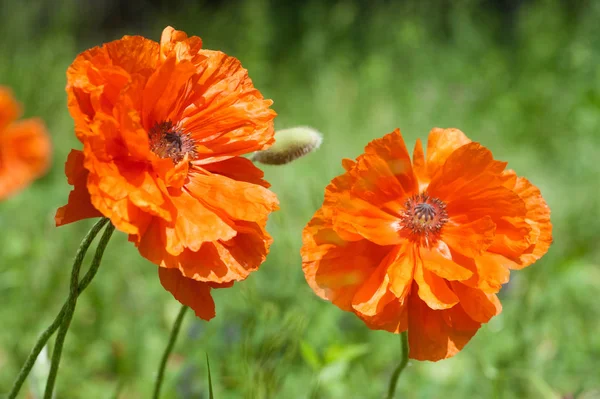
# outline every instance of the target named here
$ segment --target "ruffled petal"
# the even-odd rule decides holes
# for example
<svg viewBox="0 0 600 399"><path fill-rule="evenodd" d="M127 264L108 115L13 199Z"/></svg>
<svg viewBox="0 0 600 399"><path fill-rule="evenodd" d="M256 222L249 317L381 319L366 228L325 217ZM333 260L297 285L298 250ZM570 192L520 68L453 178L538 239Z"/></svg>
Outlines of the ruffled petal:
<svg viewBox="0 0 600 399"><path fill-rule="evenodd" d="M74 186L69 195L69 199L67 204L57 210L55 217L56 226L60 226L84 219L95 217L100 217L103 215L91 204L90 195L87 186L87 178L89 173L83 166L84 157L83 152L76 150L71 150L68 156L65 166L65 172L69 184Z"/></svg>
<svg viewBox="0 0 600 399"><path fill-rule="evenodd" d="M164 227L161 222L155 219L148 228L139 243L138 248L140 254L152 262L163 267L177 269L186 277L205 282L212 282L220 284L243 280L265 260L272 239L261 226L255 223L246 223L240 222L235 226L235 236L228 240L221 240L202 242L198 250L192 250L184 246L181 252L175 255L169 253L167 244L168 232Z"/></svg>
<svg viewBox="0 0 600 399"><path fill-rule="evenodd" d="M386 211L398 216L406 197L417 192L418 184L412 168L410 157L399 129L379 139L374 140L365 147L365 153L357 158L356 162L350 163L346 162L347 174L351 181L350 187L350 194Z"/></svg>
<svg viewBox="0 0 600 399"><path fill-rule="evenodd" d="M199 54L202 46L202 39L196 36L190 37L184 32L176 30L168 25L162 32L160 43L160 58L161 62L165 62L168 58L173 57L178 61L187 60L191 60L195 63L197 63L199 59L203 58L201 54Z"/></svg>
<svg viewBox="0 0 600 399"><path fill-rule="evenodd" d="M414 190L406 191L400 182L389 164L383 159L377 155L373 154L369 154L359 157L354 168L350 172L353 180L350 194L369 203L374 206L383 208L388 204L402 204L407 196L413 193ZM400 165L396 167L400 170ZM397 206L391 209L398 208Z"/></svg>
<svg viewBox="0 0 600 399"><path fill-rule="evenodd" d="M356 292L352 300L352 307L356 314L367 316L373 316L380 312L384 307L392 301L397 300L394 294L389 291L389 278L387 274L387 263L385 259L381 263L364 282Z"/></svg>
<svg viewBox="0 0 600 399"><path fill-rule="evenodd" d="M413 152L413 170L417 179L419 183L419 192L425 191L430 181L430 177L427 171L427 165L425 160L425 156L422 143L420 139L417 139L415 145Z"/></svg>
<svg viewBox="0 0 600 399"><path fill-rule="evenodd" d="M151 128L155 123L159 123L165 121L178 121L180 115L186 107L193 106L192 99L192 89L195 80L196 68L192 62L188 61L177 62L175 58L168 58L153 74L148 80L143 92L143 120L144 126Z"/></svg>
<svg viewBox="0 0 600 399"><path fill-rule="evenodd" d="M502 256L488 252L474 258L467 257L455 251L451 251L453 261L470 270L473 272L472 278L460 281L464 284L482 291L486 293L498 293L504 284L508 283L510 274L509 265L512 262Z"/></svg>
<svg viewBox="0 0 600 399"><path fill-rule="evenodd" d="M145 81L156 67L158 59L158 43L152 41L139 36L126 36L121 39L108 43L101 47L95 47L78 55L67 71L67 81L68 107L79 133L85 133L86 124L93 120L97 113L112 115L113 108L118 101L122 90L132 81L132 76L136 75Z"/></svg>
<svg viewBox="0 0 600 399"><path fill-rule="evenodd" d="M237 233L233 225L234 222L228 218L208 208L201 202L186 190L182 190L171 195L171 200L177 210L177 216L174 224L166 222L161 222L161 228L165 230L166 234L166 250L172 255L179 255L185 248L189 248L193 252L198 251L203 243L220 240L228 240L234 237Z"/></svg>
<svg viewBox="0 0 600 399"><path fill-rule="evenodd" d="M197 200L216 212L224 212L230 219L249 221L254 222L267 219L268 214L278 209L278 201L276 195L267 189L259 185L236 180L220 175L207 175L200 173L190 173L189 177L190 181L186 185L186 190Z"/></svg>
<svg viewBox="0 0 600 399"><path fill-rule="evenodd" d="M247 73L238 60L217 51L202 50L198 53L205 57L196 64L197 74L194 85L189 89L188 105L177 118L182 122L181 127L196 140L199 159L194 163L201 164L212 163L235 156L267 148L274 140L273 120L276 114L271 108L272 100L265 100L259 91L255 89Z"/></svg>
<svg viewBox="0 0 600 399"><path fill-rule="evenodd" d="M516 261L523 252L527 250L535 240L531 233L535 234L531 227L524 218L514 217L502 217L496 220L496 234L493 243L489 246L488 251L501 254L512 260Z"/></svg>
<svg viewBox="0 0 600 399"><path fill-rule="evenodd" d="M443 279L450 281L458 280L459 281L468 279L473 275L472 271L457 263L452 258L452 256L448 247L443 241L439 241L433 248L420 247L419 252L419 258L422 263L424 268L432 272Z"/></svg>
<svg viewBox="0 0 600 399"><path fill-rule="evenodd" d="M347 232L361 236L379 245L392 245L399 244L402 240L401 236L397 233L400 229L398 218L359 198L354 198L347 194L338 196L338 201L335 207L333 217L333 228L339 233Z"/></svg>
<svg viewBox="0 0 600 399"><path fill-rule="evenodd" d="M418 296L432 309L447 309L452 307L458 303L459 299L449 287L446 281L430 271L428 269L424 268L422 262L417 262L414 275L414 279L418 286Z"/></svg>
<svg viewBox="0 0 600 399"><path fill-rule="evenodd" d="M106 56L111 64L120 68L131 75L137 74L141 75L148 76L151 71L158 67L159 46L157 42L148 39L141 36L130 36L126 35L120 39L105 44L101 49L106 51ZM95 66L101 66L95 63Z"/></svg>
<svg viewBox="0 0 600 399"><path fill-rule="evenodd" d="M234 157L221 161L203 165L202 168L211 173L221 175L235 180L259 185L269 189L270 185L264 178L264 172L256 166L253 162L246 158L240 157Z"/></svg>
<svg viewBox="0 0 600 399"><path fill-rule="evenodd" d="M451 357L458 353L464 347L480 328L481 324L471 319L460 305L446 310L433 310L415 294L409 296L408 327L409 357L418 360L436 361Z"/></svg>
<svg viewBox="0 0 600 399"><path fill-rule="evenodd" d="M372 275L387 253L386 250L366 240L362 240L350 243L344 240L332 229L330 220L325 219L322 211L318 211L303 231L303 245L301 250L303 270L308 283L317 295L332 302L342 309L352 311L352 299L368 278Z"/></svg>
<svg viewBox="0 0 600 399"><path fill-rule="evenodd" d="M480 290L470 287L459 282L451 282L452 289L459 298L461 306L468 316L475 321L481 323L486 323L494 316L500 314L502 307L496 295L485 293Z"/></svg>
<svg viewBox="0 0 600 399"><path fill-rule="evenodd" d="M184 275L199 280L221 283L244 280L251 272L256 270L265 260L272 239L262 227L255 223L240 223L236 227L238 231L236 236L226 241L217 241L210 243L204 243L197 253L192 254L186 251L183 255L179 268Z"/></svg>
<svg viewBox="0 0 600 399"><path fill-rule="evenodd" d="M550 210L539 189L525 178L519 177L514 188L515 192L524 200L527 210L526 221L535 233L536 239L532 240L531 244L523 253L519 258L518 266L513 266L514 269L521 269L532 264L546 254L553 240L552 235L552 225L550 219Z"/></svg>
<svg viewBox="0 0 600 399"><path fill-rule="evenodd" d="M449 247L462 254L469 257L473 257L481 254L493 243L495 235L496 225L488 215L470 222L460 218L451 218L443 227L441 238Z"/></svg>
<svg viewBox="0 0 600 399"><path fill-rule="evenodd" d="M345 171L349 171L355 167L356 165L356 161L353 160L348 158L344 158L343 160L342 158L342 167L343 167Z"/></svg>
<svg viewBox="0 0 600 399"><path fill-rule="evenodd" d="M176 269L169 269L162 267L158 267L160 281L163 287L172 294L174 298L184 305L188 306L193 309L197 317L208 321L215 316L215 304L210 292L211 288L207 283L198 281L185 277Z"/></svg>
<svg viewBox="0 0 600 399"><path fill-rule="evenodd" d="M469 143L457 149L450 154L441 168L437 169L428 188L429 194L435 197L442 198L450 205L451 201L468 199L474 201L480 198L471 199L471 194L477 194L485 198L485 188L495 188L501 186L501 182L495 178L500 176L507 163L494 160L492 153L478 143Z"/></svg>
<svg viewBox="0 0 600 399"><path fill-rule="evenodd" d="M436 173L445 163L452 153L459 148L472 142L462 131L452 128L448 129L434 128L429 133L427 148L426 169L428 178L431 179Z"/></svg>
<svg viewBox="0 0 600 399"><path fill-rule="evenodd" d="M372 329L389 331L395 333L399 333L407 330L408 326L408 317L409 307L407 301L403 303L392 295L393 298L388 303L385 299L386 304L373 315L367 315L357 312L358 317L363 320L368 327Z"/></svg>
<svg viewBox="0 0 600 399"><path fill-rule="evenodd" d="M415 248L411 243L406 243L403 245L397 246L396 251L391 252L392 257L387 272L390 279L390 290L402 303L408 294L412 285L416 263Z"/></svg>
<svg viewBox="0 0 600 399"><path fill-rule="evenodd" d="M109 163L95 160L93 154L86 154L84 165L90 172L87 185L93 206L101 212L104 216L109 217L116 228L128 234L133 234L141 237L153 217L157 217L171 224L178 212L164 186L154 176L150 167L146 164L124 160Z"/></svg>
<svg viewBox="0 0 600 399"><path fill-rule="evenodd" d="M409 253L405 253L405 246L398 246L389 252L376 269L355 294L352 302L352 306L355 312L360 315L371 317L375 316L382 311L389 303L394 302L403 303L404 299L408 292L412 282L412 277L414 266L414 260Z"/></svg>

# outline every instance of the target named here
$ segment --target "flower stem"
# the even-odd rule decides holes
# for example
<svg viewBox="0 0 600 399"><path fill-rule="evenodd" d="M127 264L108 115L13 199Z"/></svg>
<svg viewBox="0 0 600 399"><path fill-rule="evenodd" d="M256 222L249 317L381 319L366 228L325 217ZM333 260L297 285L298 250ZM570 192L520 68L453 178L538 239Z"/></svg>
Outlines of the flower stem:
<svg viewBox="0 0 600 399"><path fill-rule="evenodd" d="M79 272L82 262L74 265L71 277L70 292L66 304L66 308L63 319L58 332L51 360L51 366L48 377L44 397L46 399L51 399L56 379L61 358L63 345L74 313L77 300L80 292L79 287ZM96 251L90 267L90 277L87 285L96 273L100 264L105 250L115 228L112 224L109 224L105 230L96 249Z"/></svg>
<svg viewBox="0 0 600 399"><path fill-rule="evenodd" d="M390 380L388 392L387 399L393 399L395 394L397 382L402 372L407 365L408 361L408 345L407 332L405 331L400 334L401 339L402 351L402 358L399 364L394 371Z"/></svg>
<svg viewBox="0 0 600 399"><path fill-rule="evenodd" d="M153 399L157 399L159 398L161 386L163 381L166 364L170 354L171 353L180 330L185 313L188 307L184 305L181 308L173 326L169 340L162 357L157 376L153 395Z"/></svg>
<svg viewBox="0 0 600 399"><path fill-rule="evenodd" d="M68 306L66 302L50 326L41 334L21 369L6 399L15 399L25 380L30 373L40 353L46 344L48 340L60 326L64 320L64 316ZM79 269L89 247L96 236L108 221L108 218L101 218L90 230L83 239L79 247L74 260L73 269ZM91 270L87 272L78 288L78 295L84 290L92 279L95 272Z"/></svg>

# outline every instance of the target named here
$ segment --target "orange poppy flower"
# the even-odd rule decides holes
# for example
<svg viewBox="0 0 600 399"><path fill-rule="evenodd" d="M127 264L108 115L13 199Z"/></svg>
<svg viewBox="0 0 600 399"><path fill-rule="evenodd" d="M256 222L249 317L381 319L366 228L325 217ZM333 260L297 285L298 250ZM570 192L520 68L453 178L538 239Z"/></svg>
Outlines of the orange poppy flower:
<svg viewBox="0 0 600 399"><path fill-rule="evenodd" d="M8 88L0 86L0 201L24 188L37 178L43 175L49 169L51 154L51 143L44 124L41 120L36 118L15 122L21 113L21 109Z"/></svg>
<svg viewBox="0 0 600 399"><path fill-rule="evenodd" d="M505 168L507 163L494 160L491 152L480 144L470 141L460 130L435 128L430 132L426 157L420 141L416 142L412 163L399 129L371 142L356 161L344 160L345 173L334 179L326 189L324 203L304 230L302 252L304 273L309 284L316 293L344 310L353 312L372 329L382 329L397 333L408 330L410 357L419 360L437 360L451 357L461 350L481 326L502 310L496 294L509 279L509 270L523 268L533 263L547 252L552 240L551 234L550 211L537 188L526 179Z"/></svg>
<svg viewBox="0 0 600 399"><path fill-rule="evenodd" d="M67 204L58 210L55 219L58 226L86 218L101 216L109 217L116 228L128 234L143 256L159 266L159 275L163 286L181 302L193 308L199 317L210 320L214 315L214 304L210 295L210 288L229 286L235 281L243 280L264 261L272 240L265 230L267 216L279 206L276 196L270 191L261 171L240 155L265 148L272 144L274 111L269 108L273 102L262 97L237 59L217 51L203 50L201 39L167 27L163 32L160 44L139 36L129 36L86 51L79 55L67 71L68 106L75 123L75 133L83 145L83 151L72 150L66 163L67 182L74 186Z"/></svg>

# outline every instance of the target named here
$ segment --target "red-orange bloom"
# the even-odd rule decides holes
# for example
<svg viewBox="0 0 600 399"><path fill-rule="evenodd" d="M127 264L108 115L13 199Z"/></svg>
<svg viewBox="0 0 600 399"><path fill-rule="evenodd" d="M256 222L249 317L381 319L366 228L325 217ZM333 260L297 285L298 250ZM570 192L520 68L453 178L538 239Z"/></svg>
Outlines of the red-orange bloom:
<svg viewBox="0 0 600 399"><path fill-rule="evenodd" d="M24 188L47 171L50 164L51 152L51 143L44 124L40 119L34 118L15 122L21 113L21 108L14 98L11 91L7 88L0 86L0 201Z"/></svg>
<svg viewBox="0 0 600 399"><path fill-rule="evenodd" d="M399 130L371 142L356 161L343 160L346 173L334 179L326 189L324 203L304 230L302 254L306 279L316 293L344 310L355 312L371 329L382 329L397 333L408 330L411 359L434 360L449 358L462 349L481 326L502 310L496 294L509 279L509 271L529 266L546 253L552 241L550 211L539 190L527 180L506 169L506 163L494 160L490 150L470 140L460 130L435 128L430 132L426 157L420 141L416 143L412 162Z"/></svg>
<svg viewBox="0 0 600 399"><path fill-rule="evenodd" d="M72 150L65 165L69 184L74 186L67 205L57 210L56 223L62 225L89 217L106 216L120 230L128 234L143 256L158 265L161 282L179 301L192 307L198 316L208 320L215 315L210 288L227 286L244 279L264 261L272 240L265 230L267 216L278 207L277 197L270 191L261 171L240 155L268 147L273 141L273 119L276 114L254 85L238 60L217 51L203 50L201 40L167 26L159 43L137 36L129 36L86 51L79 55L67 71L68 106L75 123L76 135L83 144L83 151Z"/></svg>

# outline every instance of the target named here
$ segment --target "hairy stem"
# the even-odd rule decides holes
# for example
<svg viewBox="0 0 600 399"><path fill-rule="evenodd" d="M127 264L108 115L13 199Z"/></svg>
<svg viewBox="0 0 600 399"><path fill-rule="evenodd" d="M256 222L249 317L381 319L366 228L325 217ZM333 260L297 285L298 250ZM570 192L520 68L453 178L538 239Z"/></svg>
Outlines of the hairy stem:
<svg viewBox="0 0 600 399"><path fill-rule="evenodd" d="M397 383L402 372L407 365L408 361L408 345L407 332L405 331L401 333L402 357L400 362L394 371L390 380L388 392L387 399L393 399L395 394Z"/></svg>
<svg viewBox="0 0 600 399"><path fill-rule="evenodd" d="M49 339L60 326L62 323L67 306L66 302L50 326L41 334L21 369L8 395L7 399L15 399L24 382L31 371L35 363L37 358ZM89 247L96 236L108 221L108 218L101 218L90 230L86 235L81 242L75 257L73 265L73 269L79 269ZM93 278L92 274L85 285L82 283L79 287L78 293L81 293ZM88 277L91 271L89 271L84 278Z"/></svg>
<svg viewBox="0 0 600 399"><path fill-rule="evenodd" d="M181 308L173 326L169 340L162 357L159 367L158 374L156 379L153 397L154 399L158 399L160 394L160 390L163 382L166 365L168 359L171 353L173 348L183 321L185 313L189 307L183 305Z"/></svg>
<svg viewBox="0 0 600 399"><path fill-rule="evenodd" d="M60 326L52 356L50 369L46 386L44 397L46 399L51 399L60 363L64 342L74 313L77 300L80 292L79 287L79 272L81 265L80 261L78 265L74 265L71 277L70 292L67 300L66 307L62 322ZM110 223L105 230L100 240L90 267L91 277L94 276L101 262L105 250L115 228Z"/></svg>

